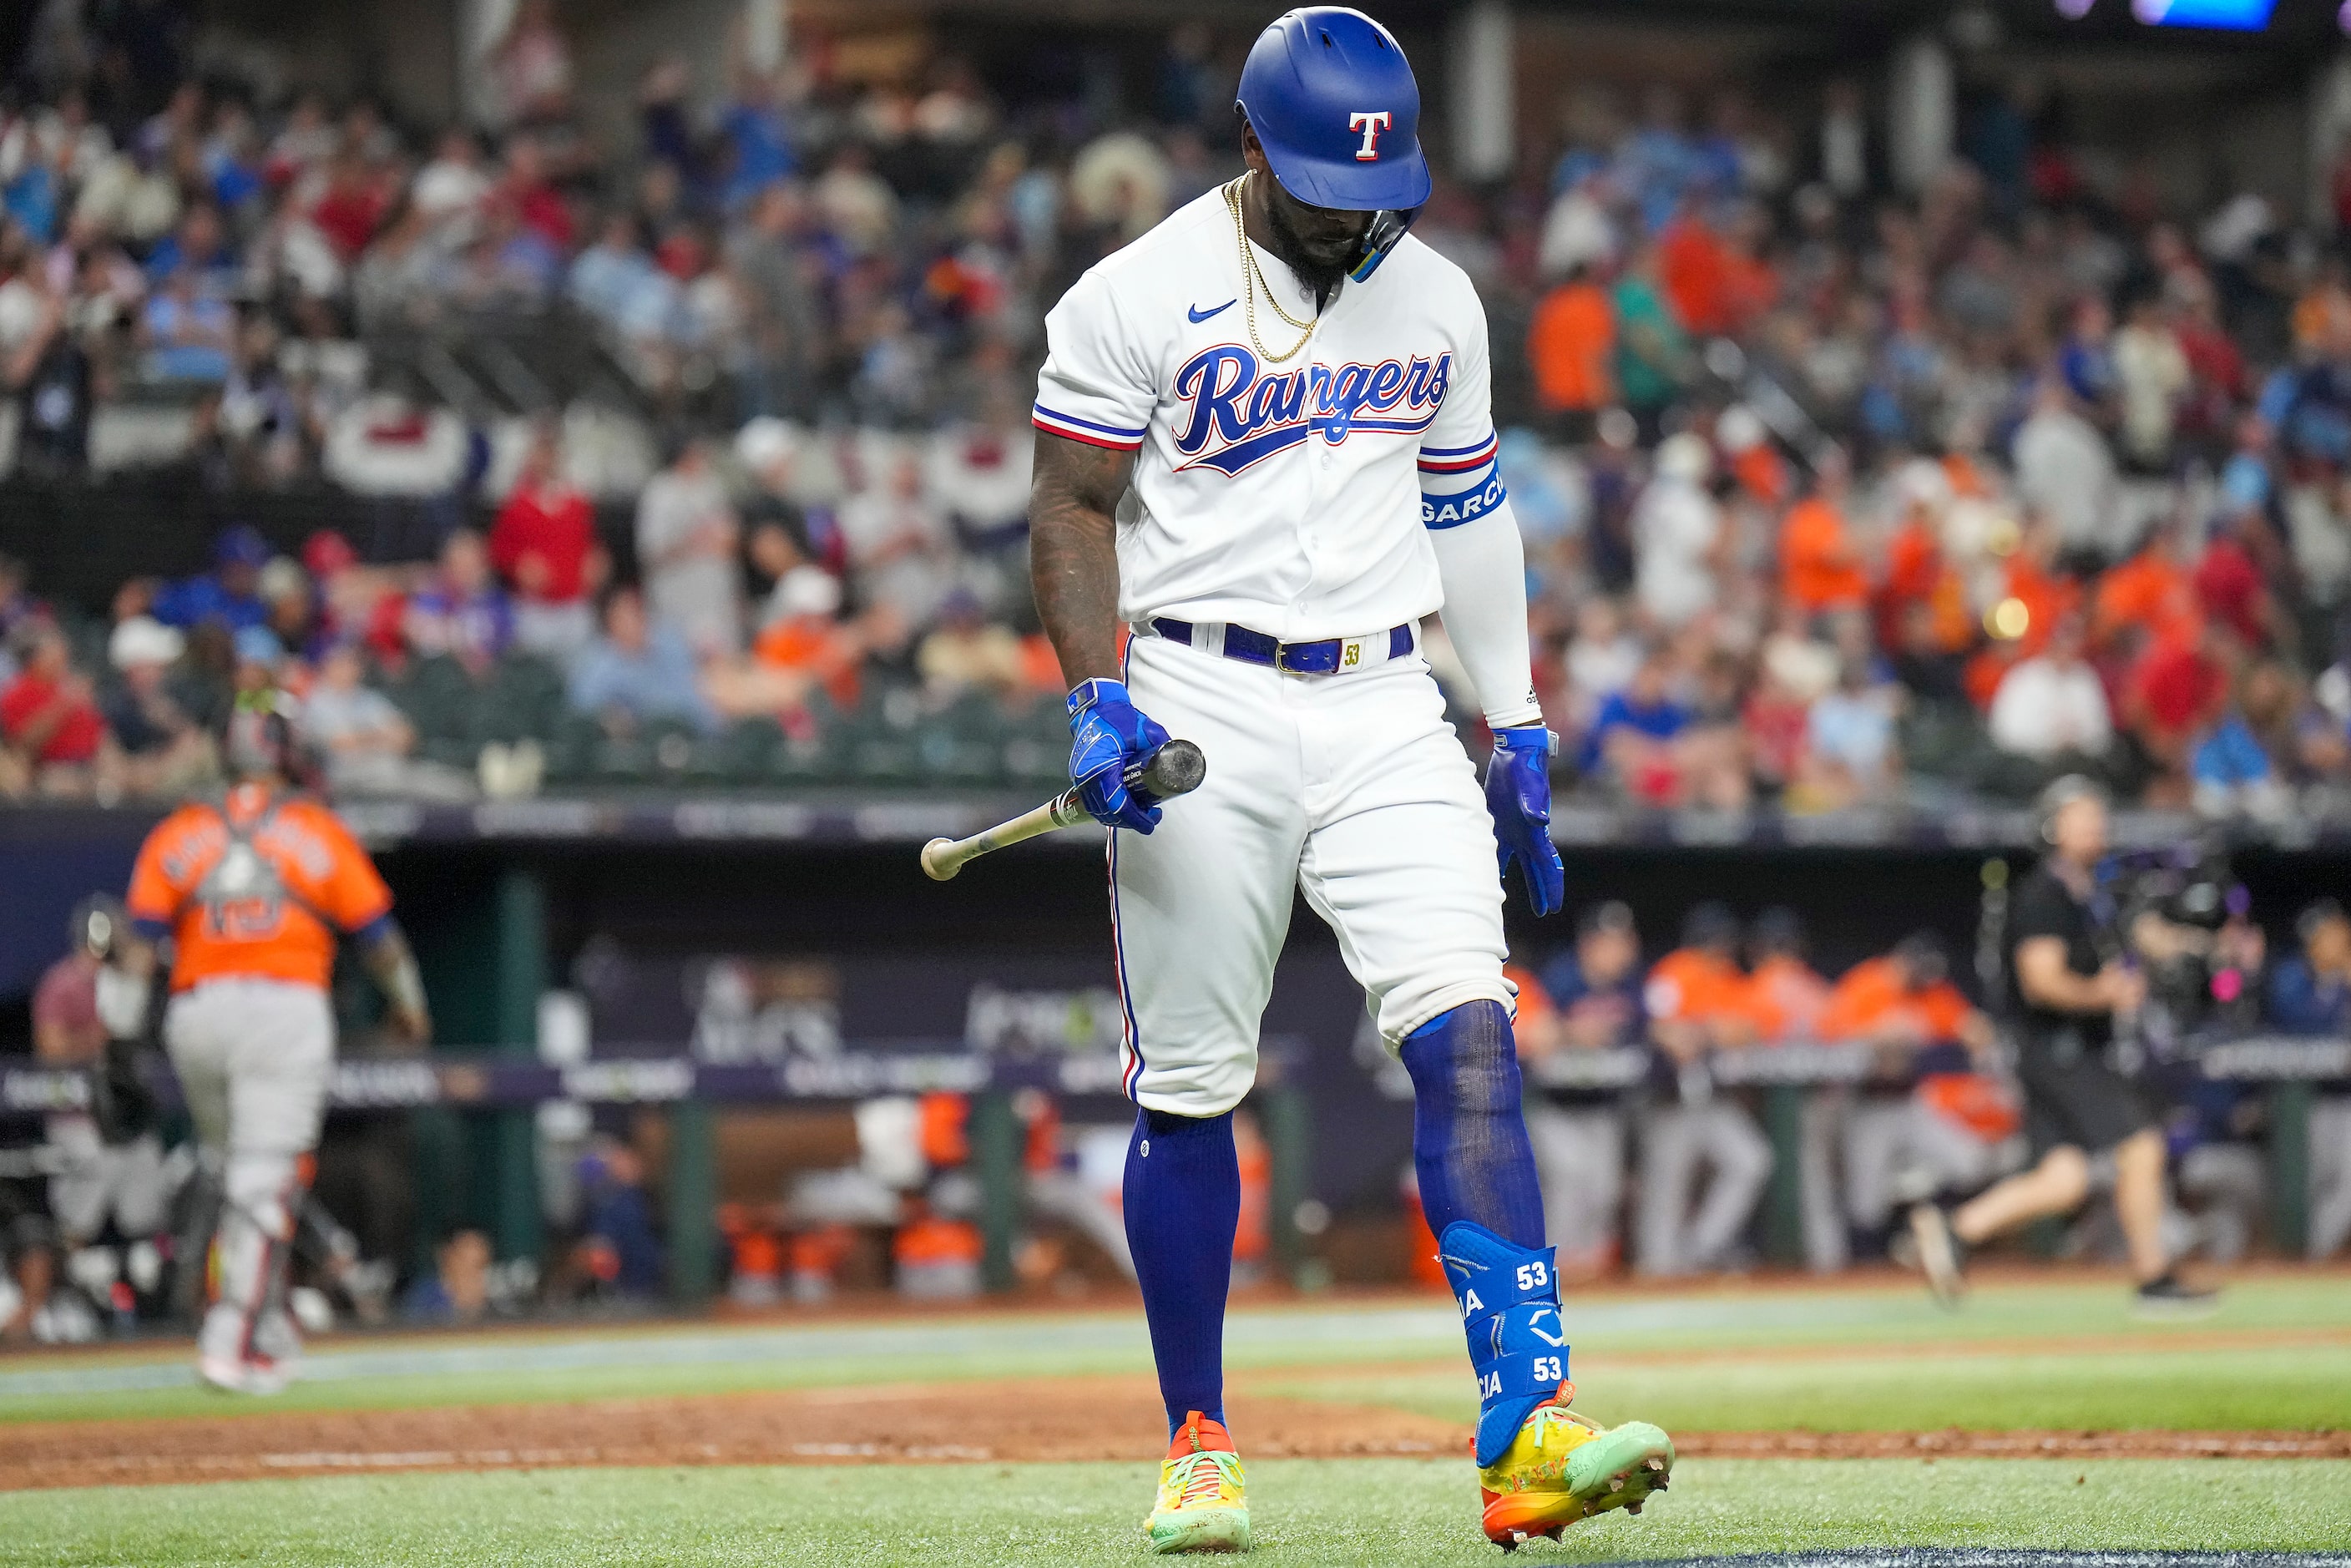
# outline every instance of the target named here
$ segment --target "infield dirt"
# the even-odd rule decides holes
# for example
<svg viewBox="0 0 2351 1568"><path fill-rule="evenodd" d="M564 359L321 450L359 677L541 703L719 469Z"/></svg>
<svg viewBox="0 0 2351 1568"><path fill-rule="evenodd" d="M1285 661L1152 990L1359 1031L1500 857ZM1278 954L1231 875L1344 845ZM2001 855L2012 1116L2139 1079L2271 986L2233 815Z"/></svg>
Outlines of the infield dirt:
<svg viewBox="0 0 2351 1568"><path fill-rule="evenodd" d="M1140 1460L1156 1458L1162 1410L1149 1378L1122 1376L775 1391L693 1397L327 1412L225 1406L218 1417L28 1423L0 1427L0 1490L233 1479L378 1471L611 1466ZM2351 1431L1962 1431L1677 1433L1685 1458L2351 1458ZM1468 1426L1395 1409L1252 1395L1239 1387L1228 1404L1232 1425L1252 1458L1467 1455Z"/></svg>

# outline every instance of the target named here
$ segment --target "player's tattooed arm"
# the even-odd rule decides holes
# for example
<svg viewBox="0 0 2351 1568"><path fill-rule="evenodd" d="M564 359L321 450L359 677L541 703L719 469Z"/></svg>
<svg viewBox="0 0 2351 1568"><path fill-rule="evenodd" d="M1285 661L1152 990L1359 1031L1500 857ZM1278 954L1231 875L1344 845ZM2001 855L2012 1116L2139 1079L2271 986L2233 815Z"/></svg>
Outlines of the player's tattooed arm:
<svg viewBox="0 0 2351 1568"><path fill-rule="evenodd" d="M1096 446L1038 430L1030 503L1032 586L1040 618L1058 654L1065 682L1072 686L1093 678L1119 679L1117 625L1118 577L1114 514L1133 471L1134 454Z"/></svg>

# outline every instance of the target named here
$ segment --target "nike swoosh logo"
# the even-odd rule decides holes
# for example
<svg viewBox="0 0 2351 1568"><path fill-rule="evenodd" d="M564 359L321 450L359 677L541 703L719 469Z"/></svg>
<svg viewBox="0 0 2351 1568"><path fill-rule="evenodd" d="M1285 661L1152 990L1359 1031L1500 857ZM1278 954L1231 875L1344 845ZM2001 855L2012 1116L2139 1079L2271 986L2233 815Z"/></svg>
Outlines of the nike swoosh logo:
<svg viewBox="0 0 2351 1568"><path fill-rule="evenodd" d="M1237 302L1238 297L1210 309L1203 310L1196 306L1188 308L1187 314L1190 321L1196 324L1205 321L1221 313Z"/></svg>

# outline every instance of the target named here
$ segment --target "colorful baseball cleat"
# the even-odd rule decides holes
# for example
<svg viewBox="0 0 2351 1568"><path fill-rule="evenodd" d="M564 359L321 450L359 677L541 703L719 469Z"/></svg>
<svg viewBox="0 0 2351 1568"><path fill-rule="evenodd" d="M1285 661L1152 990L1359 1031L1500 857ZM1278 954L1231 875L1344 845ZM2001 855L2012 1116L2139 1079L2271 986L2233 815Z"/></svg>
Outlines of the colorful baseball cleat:
<svg viewBox="0 0 2351 1568"><path fill-rule="evenodd" d="M1573 1382L1562 1382L1556 1395L1529 1414L1505 1452L1479 1471L1485 1534L1507 1552L1531 1537L1556 1540L1568 1524L1616 1508L1638 1515L1651 1493L1667 1490L1676 1452L1667 1433L1654 1425L1635 1421L1607 1429L1568 1408L1575 1392Z"/></svg>
<svg viewBox="0 0 2351 1568"><path fill-rule="evenodd" d="M1246 1552L1249 1549L1249 1521L1245 1497L1243 1467L1225 1426L1194 1410L1176 1433L1164 1464L1155 1505L1144 1526L1151 1553Z"/></svg>

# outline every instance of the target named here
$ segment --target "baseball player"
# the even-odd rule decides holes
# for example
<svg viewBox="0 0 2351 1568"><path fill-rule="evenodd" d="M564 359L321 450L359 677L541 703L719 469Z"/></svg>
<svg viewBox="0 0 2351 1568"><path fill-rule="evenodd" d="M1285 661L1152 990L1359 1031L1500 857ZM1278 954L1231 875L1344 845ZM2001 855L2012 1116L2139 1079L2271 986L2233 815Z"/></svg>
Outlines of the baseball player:
<svg viewBox="0 0 2351 1568"><path fill-rule="evenodd" d="M334 1019L328 988L338 939L355 938L389 1001L392 1028L417 1042L430 1036L429 1012L414 958L391 915L392 896L369 857L328 806L291 788L298 759L284 698L274 693L239 703L223 752L235 781L223 799L184 804L151 831L136 861L126 903L136 932L149 943L172 939L171 989L162 1031L194 1124L204 1166L223 1198L214 1239L214 1294L198 1333L199 1371L207 1382L230 1392L272 1393L285 1386L299 1343L284 1302L287 1249L294 1237L302 1158L317 1145L333 1048Z"/></svg>
<svg viewBox="0 0 2351 1568"><path fill-rule="evenodd" d="M1249 1530L1241 1465L1222 1419L1221 1333L1240 1195L1231 1114L1254 1081L1259 1022L1297 887L1331 925L1416 1089L1415 1157L1421 1197L1461 1311L1482 1399L1477 1445L1488 1536L1507 1546L1619 1503L1635 1509L1666 1479L1673 1451L1663 1431L1639 1422L1604 1432L1573 1413L1556 1277L1520 1105L1498 866L1518 866L1538 915L1560 906L1564 873L1548 835L1550 733L1532 695L1520 542L1495 464L1486 319L1467 277L1405 231L1430 192L1413 74L1394 37L1355 10L1316 6L1283 15L1253 45L1237 98L1247 170L1089 271L1051 310L1040 387L1031 513L1033 588L1071 690L1071 774L1092 814L1108 826L1113 942L1123 1007L1123 1089L1139 1105L1123 1184L1124 1211L1172 1437L1147 1534L1154 1552L1246 1549ZM1447 725L1416 627L1439 609L1497 739L1483 789ZM1123 783L1123 770L1175 734L1196 741L1210 761L1204 788L1165 808Z"/></svg>

